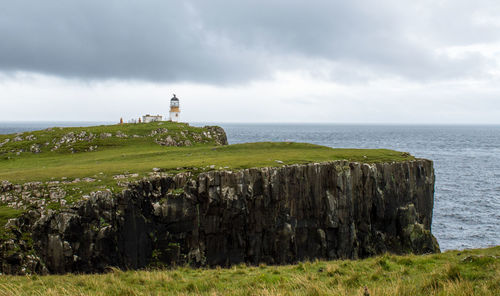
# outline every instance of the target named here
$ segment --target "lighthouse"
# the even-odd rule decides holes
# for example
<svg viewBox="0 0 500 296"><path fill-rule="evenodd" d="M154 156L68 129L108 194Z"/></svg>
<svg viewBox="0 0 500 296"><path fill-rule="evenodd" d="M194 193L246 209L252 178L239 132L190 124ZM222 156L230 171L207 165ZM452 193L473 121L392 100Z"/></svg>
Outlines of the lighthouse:
<svg viewBox="0 0 500 296"><path fill-rule="evenodd" d="M180 114L179 104L179 100L176 96L175 94L174 94L170 101L170 105L169 120L174 122L178 122L180 118L179 116Z"/></svg>

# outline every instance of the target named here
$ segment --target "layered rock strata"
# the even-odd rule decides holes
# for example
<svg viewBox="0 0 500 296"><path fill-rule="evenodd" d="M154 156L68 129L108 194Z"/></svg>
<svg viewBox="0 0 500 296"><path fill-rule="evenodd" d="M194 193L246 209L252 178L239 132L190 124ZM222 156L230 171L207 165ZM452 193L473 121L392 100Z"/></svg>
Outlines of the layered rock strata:
<svg viewBox="0 0 500 296"><path fill-rule="evenodd" d="M27 273L103 272L110 267L136 269L151 266L167 266L189 264L196 266L226 266L242 263L257 264L263 262L269 264L282 264L317 258L326 259L348 258L353 259L389 252L398 253L419 253L440 252L437 243L431 232L434 186L434 173L431 161L420 159L415 161L369 164L344 161L231 171L212 171L197 174L187 173L144 180L131 185L121 193L113 196L108 192L98 192L68 209L42 213L34 209L18 219L9 221L8 225L16 236L0 246L1 273ZM27 232L31 237L31 244L24 242Z"/></svg>

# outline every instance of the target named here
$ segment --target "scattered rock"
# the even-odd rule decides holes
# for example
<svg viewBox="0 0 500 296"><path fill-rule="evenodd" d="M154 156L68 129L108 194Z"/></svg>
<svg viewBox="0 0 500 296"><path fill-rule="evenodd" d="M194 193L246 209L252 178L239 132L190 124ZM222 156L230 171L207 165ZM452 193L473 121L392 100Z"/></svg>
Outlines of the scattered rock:
<svg viewBox="0 0 500 296"><path fill-rule="evenodd" d="M169 134L167 137L163 139L161 138L155 139L155 142L163 146L178 146L178 144Z"/></svg>
<svg viewBox="0 0 500 296"><path fill-rule="evenodd" d="M41 148L39 144L33 144L32 146L31 144L30 151L33 153L40 153L41 151L41 149L39 148Z"/></svg>
<svg viewBox="0 0 500 296"><path fill-rule="evenodd" d="M152 137L154 136L168 133L168 129L164 128L161 128L151 131L150 136Z"/></svg>
<svg viewBox="0 0 500 296"><path fill-rule="evenodd" d="M1 147L8 143L10 140L9 138L5 139L4 141L0 142L0 147Z"/></svg>
<svg viewBox="0 0 500 296"><path fill-rule="evenodd" d="M119 130L116 134L116 137L121 138L128 138L128 135L125 134L120 131Z"/></svg>
<svg viewBox="0 0 500 296"><path fill-rule="evenodd" d="M27 136L26 139L26 140L31 141L33 141L37 139L36 136L35 136L31 134Z"/></svg>
<svg viewBox="0 0 500 296"><path fill-rule="evenodd" d="M131 178L136 178L140 175L136 173L124 173L126 174L122 174L113 176L113 179L117 180Z"/></svg>

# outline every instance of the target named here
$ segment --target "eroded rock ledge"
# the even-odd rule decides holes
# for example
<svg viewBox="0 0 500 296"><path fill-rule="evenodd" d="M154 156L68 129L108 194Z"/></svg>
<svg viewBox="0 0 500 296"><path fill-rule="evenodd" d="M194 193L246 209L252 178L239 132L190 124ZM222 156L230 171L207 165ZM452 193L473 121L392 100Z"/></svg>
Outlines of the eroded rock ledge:
<svg viewBox="0 0 500 296"><path fill-rule="evenodd" d="M120 194L112 196L110 192L97 192L88 199L60 212L31 210L21 218L9 221L8 225L16 235L0 246L1 272L15 274L34 272L40 273L101 272L112 266L121 268L134 269L150 266L167 266L187 263L196 266L226 266L243 262L252 263L282 264L317 258L329 259L366 257L386 252L403 253L409 252L420 253L439 252L438 244L430 231L432 216L435 173L431 161L420 159L415 161L374 164L352 163L345 161L232 171L212 171L198 174L186 173L144 180L131 185ZM26 242L26 235L31 236L32 242Z"/></svg>

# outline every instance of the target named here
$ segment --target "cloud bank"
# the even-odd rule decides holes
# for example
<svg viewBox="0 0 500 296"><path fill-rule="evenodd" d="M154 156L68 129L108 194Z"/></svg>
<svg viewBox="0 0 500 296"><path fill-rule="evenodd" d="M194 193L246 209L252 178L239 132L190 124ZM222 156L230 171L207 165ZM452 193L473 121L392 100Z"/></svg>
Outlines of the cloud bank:
<svg viewBox="0 0 500 296"><path fill-rule="evenodd" d="M499 28L500 2L483 0L407 1L385 0L380 1L280 0L227 1L219 0L204 1L116 0L58 1L54 0L34 1L23 0L9 1L0 1L0 73L30 72L86 80L136 80L171 83L190 82L218 85L238 84L267 79L282 71L299 71L341 83L363 83L380 79L403 79L409 81L422 82L464 79L489 79L493 73L498 72L498 60L479 50L462 50L477 44L484 46L500 43Z"/></svg>

